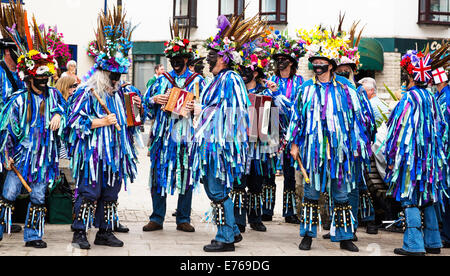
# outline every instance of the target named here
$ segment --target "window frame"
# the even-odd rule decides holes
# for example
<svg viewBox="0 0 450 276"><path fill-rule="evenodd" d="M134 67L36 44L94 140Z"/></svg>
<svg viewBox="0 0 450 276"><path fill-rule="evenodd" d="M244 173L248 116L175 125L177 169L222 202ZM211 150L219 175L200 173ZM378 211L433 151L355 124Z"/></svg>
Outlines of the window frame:
<svg viewBox="0 0 450 276"><path fill-rule="evenodd" d="M218 3L218 16L223 15L229 18L233 16L234 15L239 15L239 0L233 0L234 2L234 10L233 14L222 14L221 9L221 2L226 0L219 0ZM241 9L243 10L244 18L245 16L245 0L243 0Z"/></svg>
<svg viewBox="0 0 450 276"><path fill-rule="evenodd" d="M434 15L438 15L449 16L450 18L450 12L439 12L431 11L431 0L424 0L425 2L424 12L421 12L422 8L423 8L421 0L419 0L418 3L419 8L418 9L418 24L440 25L445 25L449 26L450 25L450 21L444 22L446 21L436 21L425 19L427 20L422 20L422 16L425 16L425 18L429 18Z"/></svg>
<svg viewBox="0 0 450 276"><path fill-rule="evenodd" d="M276 11L275 13L271 12L263 12L262 9L262 0L259 0L259 9L260 15L261 17L266 16L274 15L276 16L276 20L270 21L268 21L269 24L276 25L283 25L288 24L288 0L283 0L285 1L286 1L286 11L285 13L281 13L281 2L282 0L275 0L276 2ZM281 20L281 16L284 15L286 19L283 21Z"/></svg>
<svg viewBox="0 0 450 276"><path fill-rule="evenodd" d="M183 22L183 21L187 21L188 22L188 26L191 27L197 28L197 13L198 9L197 0L187 0L188 2L188 12L187 16L176 16L176 11L177 7L176 2L178 0L173 0L173 19L179 22L180 26L186 26Z"/></svg>

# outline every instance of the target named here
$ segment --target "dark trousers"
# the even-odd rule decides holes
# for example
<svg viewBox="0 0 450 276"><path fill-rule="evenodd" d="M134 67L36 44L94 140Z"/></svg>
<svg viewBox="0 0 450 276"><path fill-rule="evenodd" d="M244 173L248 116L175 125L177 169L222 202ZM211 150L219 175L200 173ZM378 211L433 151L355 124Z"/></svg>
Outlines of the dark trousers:
<svg viewBox="0 0 450 276"><path fill-rule="evenodd" d="M246 216L248 216L248 221L250 224L257 223L261 223L262 207L262 193L264 181L268 178L263 176L258 175L255 167L254 162L252 162L251 167L250 174L243 177L240 185L236 184L234 187L235 189L244 190L247 188L247 206L249 208L236 208L236 204L234 211L236 223L239 225L246 225ZM248 200L253 200L250 203Z"/></svg>
<svg viewBox="0 0 450 276"><path fill-rule="evenodd" d="M284 194L291 193L295 193L296 189L296 182L295 175L296 171L291 160L291 156L288 152L284 152L283 157L283 164L284 186ZM273 212L275 204L275 196L273 198L272 206L269 206L269 208L266 208L266 204L264 204L263 209L263 215L273 216ZM291 205L290 207L283 206L283 217L289 217L294 215L294 211ZM274 176L266 180L268 181L266 185L272 186L276 187L275 180Z"/></svg>
<svg viewBox="0 0 450 276"><path fill-rule="evenodd" d="M2 172L0 172L0 191L3 191L4 184L6 179L7 173L6 169L4 167Z"/></svg>
<svg viewBox="0 0 450 276"><path fill-rule="evenodd" d="M100 173L97 182L96 186L90 185L79 185L78 190L78 196L75 201L74 210L75 215L79 214L83 200L96 201L97 203L97 207L95 213L95 217L94 224L96 228L105 229L112 229L112 225L108 225L105 217L104 210L105 202L114 202L118 200L118 195L121 189L122 181L117 175L113 184L108 186L104 179L105 179L104 175ZM86 230L86 225L81 221L75 220L73 224L73 228L79 230Z"/></svg>

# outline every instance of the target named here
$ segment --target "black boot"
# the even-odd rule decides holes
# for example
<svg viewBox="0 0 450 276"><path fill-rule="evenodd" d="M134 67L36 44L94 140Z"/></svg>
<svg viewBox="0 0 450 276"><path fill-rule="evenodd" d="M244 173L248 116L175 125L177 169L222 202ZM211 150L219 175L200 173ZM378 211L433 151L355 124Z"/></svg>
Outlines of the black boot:
<svg viewBox="0 0 450 276"><path fill-rule="evenodd" d="M439 248L426 248L426 253L429 254L439 254L441 253L441 249Z"/></svg>
<svg viewBox="0 0 450 276"><path fill-rule="evenodd" d="M263 214L262 217L262 221L266 221L266 222L274 220L273 219L273 217L272 216Z"/></svg>
<svg viewBox="0 0 450 276"><path fill-rule="evenodd" d="M340 244L340 248L344 250L350 251L351 252L359 252L359 250L357 246L350 240L345 240L347 241L341 241Z"/></svg>
<svg viewBox="0 0 450 276"><path fill-rule="evenodd" d="M123 233L127 233L129 232L129 228L119 223L117 227L114 228L114 232Z"/></svg>
<svg viewBox="0 0 450 276"><path fill-rule="evenodd" d="M294 216L290 216L285 218L285 222L291 224L295 224L299 225L300 223L300 221L296 215L292 215Z"/></svg>
<svg viewBox="0 0 450 276"><path fill-rule="evenodd" d="M12 224L11 227L11 233L20 233L22 231L22 227L19 225Z"/></svg>
<svg viewBox="0 0 450 276"><path fill-rule="evenodd" d="M111 230L107 230L101 229L97 232L96 237L94 243L96 245L100 245L112 247L123 247L124 243L115 237Z"/></svg>
<svg viewBox="0 0 450 276"><path fill-rule="evenodd" d="M234 243L238 243L242 241L243 240L243 236L240 234L234 237Z"/></svg>
<svg viewBox="0 0 450 276"><path fill-rule="evenodd" d="M305 237L304 237L299 246L299 250L307 251L311 250L312 240L312 238L307 236Z"/></svg>
<svg viewBox="0 0 450 276"><path fill-rule="evenodd" d="M38 249L42 249L47 248L47 243L41 240L34 240L36 241L32 241L26 242L25 246L28 247L32 247Z"/></svg>
<svg viewBox="0 0 450 276"><path fill-rule="evenodd" d="M250 226L253 230L260 232L266 232L267 230L267 229L263 223L261 222L259 223L251 223Z"/></svg>
<svg viewBox="0 0 450 276"><path fill-rule="evenodd" d="M421 252L409 252L405 250L402 248L396 248L394 251L395 254L405 256L425 256L425 253Z"/></svg>
<svg viewBox="0 0 450 276"><path fill-rule="evenodd" d="M75 230L73 236L72 244L75 248L86 249L86 250L91 248L91 247L87 239L86 232L83 230Z"/></svg>
<svg viewBox="0 0 450 276"><path fill-rule="evenodd" d="M234 243L227 244L213 240L212 239L211 244L204 246L204 248L203 248L205 252L230 252L235 251L235 248Z"/></svg>
<svg viewBox="0 0 450 276"><path fill-rule="evenodd" d="M325 239L330 239L331 238L331 234L329 233L326 234L322 236L324 240Z"/></svg>
<svg viewBox="0 0 450 276"><path fill-rule="evenodd" d="M246 226L245 225L237 224L238 228L241 233L245 233Z"/></svg>
<svg viewBox="0 0 450 276"><path fill-rule="evenodd" d="M378 227L375 223L375 222L372 221L367 223L367 227L366 230L367 234L376 235L378 234Z"/></svg>

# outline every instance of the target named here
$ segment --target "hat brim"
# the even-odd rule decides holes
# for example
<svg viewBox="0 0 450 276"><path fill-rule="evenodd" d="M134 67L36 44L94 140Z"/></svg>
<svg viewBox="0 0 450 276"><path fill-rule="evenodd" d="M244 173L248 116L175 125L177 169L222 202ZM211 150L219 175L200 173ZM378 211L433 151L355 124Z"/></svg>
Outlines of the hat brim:
<svg viewBox="0 0 450 276"><path fill-rule="evenodd" d="M298 60L295 59L289 55L285 54L277 53L278 54L273 54L272 57L274 60L281 56L284 57L288 58L288 59L296 64L298 64Z"/></svg>
<svg viewBox="0 0 450 276"><path fill-rule="evenodd" d="M337 65L336 61L333 60L323 56L313 56L308 59L311 64L314 60L318 60L319 59L328 61L333 67L334 70L336 70L338 66Z"/></svg>
<svg viewBox="0 0 450 276"><path fill-rule="evenodd" d="M11 40L5 39L0 39L0 49L17 49L17 47L15 43Z"/></svg>

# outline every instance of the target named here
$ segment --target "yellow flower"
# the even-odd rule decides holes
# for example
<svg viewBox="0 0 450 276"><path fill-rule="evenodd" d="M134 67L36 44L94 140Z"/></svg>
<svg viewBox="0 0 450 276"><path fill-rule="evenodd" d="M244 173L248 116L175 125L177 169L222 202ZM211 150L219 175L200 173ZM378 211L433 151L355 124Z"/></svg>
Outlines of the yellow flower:
<svg viewBox="0 0 450 276"><path fill-rule="evenodd" d="M20 63L25 59L25 55L21 55L18 59L18 61L16 62Z"/></svg>
<svg viewBox="0 0 450 276"><path fill-rule="evenodd" d="M56 73L55 66L53 63L48 63L47 66L49 68L49 72L53 75Z"/></svg>
<svg viewBox="0 0 450 276"><path fill-rule="evenodd" d="M27 55L30 57L40 54L38 51L33 49L34 50L29 51Z"/></svg>

